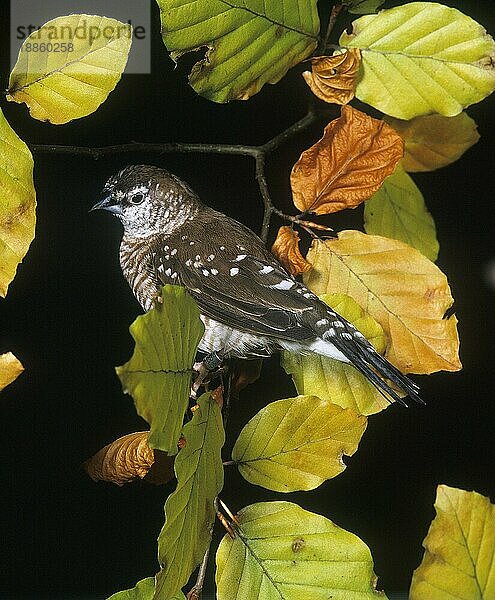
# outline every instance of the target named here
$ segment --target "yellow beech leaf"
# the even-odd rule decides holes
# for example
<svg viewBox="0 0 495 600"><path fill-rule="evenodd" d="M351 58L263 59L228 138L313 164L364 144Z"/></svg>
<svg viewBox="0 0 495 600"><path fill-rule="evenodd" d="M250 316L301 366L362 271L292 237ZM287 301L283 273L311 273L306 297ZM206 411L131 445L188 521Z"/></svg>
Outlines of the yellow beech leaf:
<svg viewBox="0 0 495 600"><path fill-rule="evenodd" d="M343 455L352 456L356 451L367 424L366 418L349 409L345 409L326 400L309 395L275 401L267 405L250 420L241 431L232 451L232 458L244 478L251 483L279 492L289 492L314 489L325 481L342 473L346 466L343 460Z"/></svg>
<svg viewBox="0 0 495 600"><path fill-rule="evenodd" d="M55 124L62 124L91 114L103 103L119 81L126 65L132 41L132 27L114 19L94 15L74 14L53 19L26 38L20 50L18 59L10 76L7 100L27 104L33 118ZM59 52L48 50L62 36L68 50ZM38 51L31 51L34 44L38 44Z"/></svg>
<svg viewBox="0 0 495 600"><path fill-rule="evenodd" d="M291 374L298 393L302 395L313 395L338 405L344 408L350 408L362 415L370 415L387 408L390 404L369 380L351 365L334 359L314 354L297 354L283 351L281 357L281 363L286 372ZM322 300L356 327L373 345L377 351L384 354L386 346L386 340L382 327L371 317L350 297L344 294L322 294Z"/></svg>
<svg viewBox="0 0 495 600"><path fill-rule="evenodd" d="M144 478L154 463L154 454L148 443L149 431L128 434L116 440L103 448L85 463L85 468L91 478L96 481L101 480L112 482L118 485L122 485L137 478Z"/></svg>
<svg viewBox="0 0 495 600"><path fill-rule="evenodd" d="M315 513L311 513L292 503L279 501L253 504L238 511L234 528L235 536L225 535L218 548L216 556L217 600L387 600L386 595L375 588L377 578L373 571L373 562L370 550L356 535L340 528L330 520Z"/></svg>
<svg viewBox="0 0 495 600"><path fill-rule="evenodd" d="M476 123L467 113L463 112L453 117L447 117L437 114L417 117L409 121L404 121L390 117L385 119L402 137L405 143L405 153L402 163L405 170L410 172L431 171L446 166L457 160L462 154L479 140L479 136Z"/></svg>
<svg viewBox="0 0 495 600"><path fill-rule="evenodd" d="M399 164L394 173L387 178L379 190L365 203L364 214L364 226L367 233L391 238L403 241L416 248L432 261L438 259L439 245L436 235L436 229L434 221L426 206L422 193L411 178Z"/></svg>
<svg viewBox="0 0 495 600"><path fill-rule="evenodd" d="M351 101L354 97L355 87L360 64L360 50L356 48L352 48L347 51L331 56L324 56L316 57L311 59L312 68L311 72L307 71L303 72L303 76L312 91L317 97L326 102L344 105Z"/></svg>
<svg viewBox="0 0 495 600"><path fill-rule="evenodd" d="M0 355L0 391L10 384L23 372L24 368L18 359L10 352Z"/></svg>
<svg viewBox="0 0 495 600"><path fill-rule="evenodd" d="M354 231L340 232L338 239L314 242L307 257L314 267L305 275L305 284L317 294L337 292L348 294L370 315L382 326L389 341L385 356L404 373L415 373L426 374L441 370L456 371L462 367L458 357L459 343L455 315L444 318L446 312L454 303L446 277L436 265L426 258L417 250L399 241Z"/></svg>
<svg viewBox="0 0 495 600"><path fill-rule="evenodd" d="M311 264L305 260L300 251L299 246L300 239L298 233L289 226L282 226L279 230L275 241L271 249L271 251L276 257L292 275L297 275L311 269Z"/></svg>
<svg viewBox="0 0 495 600"><path fill-rule="evenodd" d="M0 296L5 297L10 283L14 278L18 265L25 256L34 237L36 218L35 214L36 200L33 178L33 161L32 156L27 146L12 129L0 109Z"/></svg>
<svg viewBox="0 0 495 600"><path fill-rule="evenodd" d="M356 90L356 97L384 113L402 119L410 119L423 114L439 113L448 116L455 116L468 106L481 100L493 92L495 88L495 42L482 26L458 10L435 2L411 2L371 15L364 16L353 22L349 34L346 30L340 37L339 44L345 48L361 48L362 66Z"/></svg>
<svg viewBox="0 0 495 600"><path fill-rule="evenodd" d="M435 506L437 514L431 525L423 544L425 551L422 563L414 572L409 596L410 600L492 600L495 596L495 507L488 498L476 493L441 485L437 489Z"/></svg>
<svg viewBox="0 0 495 600"><path fill-rule="evenodd" d="M346 105L341 108L342 116L328 124L321 139L314 145L303 153L292 169L291 178L292 193L295 206L303 212L313 212L319 214L333 213L346 208L354 208L377 191L386 177L392 173L403 154L403 142L400 136L387 124Z"/></svg>

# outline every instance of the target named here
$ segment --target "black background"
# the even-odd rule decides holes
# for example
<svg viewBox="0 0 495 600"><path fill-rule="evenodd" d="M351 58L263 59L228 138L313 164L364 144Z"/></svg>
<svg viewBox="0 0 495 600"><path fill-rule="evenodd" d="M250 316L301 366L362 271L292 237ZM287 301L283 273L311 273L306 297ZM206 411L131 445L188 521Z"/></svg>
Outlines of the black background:
<svg viewBox="0 0 495 600"><path fill-rule="evenodd" d="M166 167L186 179L208 203L259 231L262 213L251 158L193 155L117 154L95 161L89 158L36 155L35 180L39 202L37 236L5 299L0 302L0 351L12 350L22 361L27 371L2 393L0 407L0 497L3 503L0 524L0 594L5 598L102 598L156 572L156 537L163 522L163 502L173 486L155 487L143 482L121 487L90 481L80 466L83 461L117 436L146 428L128 397L123 395L113 367L127 361L133 349L127 328L140 311L120 273L117 250L121 233L118 221L103 213L88 213L108 175L129 162L150 162ZM464 370L460 373L417 377L428 406L405 409L395 406L372 418L359 450L344 473L315 491L281 497L323 514L359 536L371 547L380 584L388 591L406 589L422 554L421 542L432 518L436 484L444 483L495 497L493 458L493 382L494 293L483 280L484 265L493 257L493 138L495 131L495 97L468 109L479 125L482 140L457 163L440 171L414 176L436 221L441 248L438 264L448 275L456 302ZM137 141L194 141L256 144L267 140L304 115L309 92L296 67L278 86L267 86L250 101L217 106L197 96L186 84L184 66L174 71L160 39L157 9L153 11L152 75L127 75L95 114L62 127L33 121L24 107L2 102L2 109L21 137L29 143L52 143L97 146ZM295 394L276 358L265 362L261 379L246 390L231 413L231 437L264 403ZM319 137L323 122L280 149L268 163L268 178L277 205L291 211L288 174L299 153ZM230 468L223 497L232 509L281 496L247 484ZM490 2L449 2L495 32L495 13ZM362 207L330 219L337 229L361 225ZM8 37L2 36L2 87L8 86Z"/></svg>

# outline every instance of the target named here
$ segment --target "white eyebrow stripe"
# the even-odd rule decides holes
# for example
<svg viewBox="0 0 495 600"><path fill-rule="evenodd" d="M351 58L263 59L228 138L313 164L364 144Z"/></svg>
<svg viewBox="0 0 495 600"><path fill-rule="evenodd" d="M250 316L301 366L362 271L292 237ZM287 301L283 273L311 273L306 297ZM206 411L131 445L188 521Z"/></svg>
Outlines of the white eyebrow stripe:
<svg viewBox="0 0 495 600"><path fill-rule="evenodd" d="M146 194L149 192L149 188L142 184L140 184L130 189L128 193L129 195L133 195L137 193L141 193Z"/></svg>

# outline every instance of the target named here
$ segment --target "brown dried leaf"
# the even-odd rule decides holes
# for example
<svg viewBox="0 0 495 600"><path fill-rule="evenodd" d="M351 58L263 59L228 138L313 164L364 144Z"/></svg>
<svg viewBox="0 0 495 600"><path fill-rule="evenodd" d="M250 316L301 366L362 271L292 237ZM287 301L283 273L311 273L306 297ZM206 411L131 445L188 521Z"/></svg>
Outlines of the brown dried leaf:
<svg viewBox="0 0 495 600"><path fill-rule="evenodd" d="M303 153L292 169L291 181L294 203L300 211L321 214L333 213L346 208L353 208L369 198L378 190L385 178L393 172L404 152L404 144L402 139L392 127L380 120L375 119L345 104L341 110L341 116L328 124L321 139L314 145Z"/></svg>
<svg viewBox="0 0 495 600"><path fill-rule="evenodd" d="M10 352L0 355L0 391L10 384L23 372L24 368L18 359Z"/></svg>
<svg viewBox="0 0 495 600"><path fill-rule="evenodd" d="M312 67L312 72L307 71L303 72L303 77L313 93L322 100L328 103L334 103L344 105L351 101L354 97L355 88L361 60L360 50L357 48L351 48L344 52L331 56L322 56L311 59Z"/></svg>
<svg viewBox="0 0 495 600"><path fill-rule="evenodd" d="M279 261L294 276L307 271L311 268L311 264L304 259L299 249L299 243L300 239L298 233L289 226L282 226L279 230L275 241L271 249L271 251Z"/></svg>
<svg viewBox="0 0 495 600"><path fill-rule="evenodd" d="M144 478L155 461L154 454L148 443L149 431L128 434L116 440L103 448L85 463L85 470L94 481L101 480L112 482L120 486L137 478Z"/></svg>
<svg viewBox="0 0 495 600"><path fill-rule="evenodd" d="M242 359L233 359L231 365L231 380L230 389L231 393L234 397L238 398L240 391L241 391L250 384L257 380L260 376L262 364L262 359L252 359L248 360Z"/></svg>
<svg viewBox="0 0 495 600"><path fill-rule="evenodd" d="M154 461L144 479L147 482L156 485L162 485L167 483L172 480L175 476L174 468L175 456L171 456L160 450L154 448ZM178 444L180 447L180 439Z"/></svg>

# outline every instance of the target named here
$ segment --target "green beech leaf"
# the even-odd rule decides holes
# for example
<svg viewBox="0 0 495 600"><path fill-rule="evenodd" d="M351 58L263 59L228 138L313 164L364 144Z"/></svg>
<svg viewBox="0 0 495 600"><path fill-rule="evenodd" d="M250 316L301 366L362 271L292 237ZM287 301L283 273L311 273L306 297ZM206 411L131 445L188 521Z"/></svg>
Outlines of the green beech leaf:
<svg viewBox="0 0 495 600"><path fill-rule="evenodd" d="M241 432L233 448L232 457L236 463L242 476L248 481L274 491L285 492L314 489L326 480L335 477L347 467L341 459L344 454L350 456L355 453L366 426L366 418L354 412L313 396L300 396L274 402L265 407L247 423Z"/></svg>
<svg viewBox="0 0 495 600"><path fill-rule="evenodd" d="M7 99L20 103L26 102L32 117L55 124L62 124L91 114L103 103L119 81L126 64L132 40L132 27L117 20L95 15L75 14L55 18L27 37L21 48L18 59L10 76ZM67 51L56 51L50 48L56 44L66 45ZM36 43L38 51L32 50Z"/></svg>
<svg viewBox="0 0 495 600"><path fill-rule="evenodd" d="M223 0L173 0L157 0L161 13L162 33L164 42L174 60L187 52L206 48L206 57L193 66L189 79L190 84L198 94L216 102L226 102L236 99L246 99L255 94L267 83L276 83L284 76L288 69L308 57L317 46L320 23L317 10L317 0L242 0L227 2Z"/></svg>
<svg viewBox="0 0 495 600"><path fill-rule="evenodd" d="M375 15L361 17L353 23L352 34L343 33L339 43L346 48L360 48L362 58L362 75L356 87L356 97L389 115L402 119L410 119L416 116L436 112L446 116L453 116L459 113L466 107L483 99L495 89L495 43L481 25L459 11L434 2L413 2L388 10L384 10Z"/></svg>
<svg viewBox="0 0 495 600"><path fill-rule="evenodd" d="M433 261L437 260L439 249L435 224L433 218L427 209L421 192L412 179L399 164L393 174L386 179L380 189L365 203L364 216L364 226L367 233L386 237L402 241L417 249L425 256Z"/></svg>
<svg viewBox="0 0 495 600"><path fill-rule="evenodd" d="M198 345L204 331L199 315L199 308L183 287L166 285L161 292L162 303L156 303L154 309L136 319L129 329L135 341L134 354L128 362L116 370L125 391L133 396L138 413L150 424L149 446L171 454L175 454L188 401L191 383L192 369Z"/></svg>
<svg viewBox="0 0 495 600"><path fill-rule="evenodd" d="M245 507L238 513L239 525L235 528L237 536L233 539L227 534L221 542L216 555L217 570L216 575L218 600L329 600L361 600L387 598L384 594L376 591L374 585L376 578L373 572L373 562L369 548L355 535L340 528L324 517L307 511L295 504L287 502L262 502Z"/></svg>
<svg viewBox="0 0 495 600"><path fill-rule="evenodd" d="M138 582L134 588L129 589L118 592L109 597L108 600L152 600L155 586L154 581L154 577L149 577Z"/></svg>
<svg viewBox="0 0 495 600"><path fill-rule="evenodd" d="M302 355L283 351L281 363L286 372L292 375L294 383L299 394L313 395L345 408L350 408L362 415L368 415L376 413L388 407L389 403L371 383L356 369L351 365L326 357L314 354ZM321 299L354 325L374 346L381 353L385 352L386 340L382 327L369 315L350 297L344 294L321 294Z"/></svg>
<svg viewBox="0 0 495 600"><path fill-rule="evenodd" d="M437 514L431 525L423 544L425 551L422 563L414 572L409 596L410 600L489 600L495 598L495 505L491 504L488 498L476 493L440 485L437 489L435 506Z"/></svg>
<svg viewBox="0 0 495 600"><path fill-rule="evenodd" d="M35 212L36 204L36 197L33 179L33 158L27 146L15 133L0 110L0 296L5 297L10 283L14 278L18 265L25 256L34 237L36 218Z"/></svg>
<svg viewBox="0 0 495 600"><path fill-rule="evenodd" d="M149 577L138 582L134 588L126 590L114 594L107 600L152 600L155 587L155 577ZM182 592L179 592L169 600L186 600L186 598Z"/></svg>
<svg viewBox="0 0 495 600"><path fill-rule="evenodd" d="M192 420L183 427L183 436L185 445L178 453L174 466L177 479L177 487L167 500L165 506L166 521L158 537L158 552L161 569L156 578L156 587L153 600L170 600L187 582L192 572L201 562L211 540L211 531L215 518L214 500L223 487L223 466L221 456L221 450L225 439L220 406L208 394L204 394L198 401L199 408L195 411Z"/></svg>
<svg viewBox="0 0 495 600"><path fill-rule="evenodd" d="M344 4L347 8L348 12L355 14L366 14L375 13L380 6L383 5L385 0L344 0Z"/></svg>

